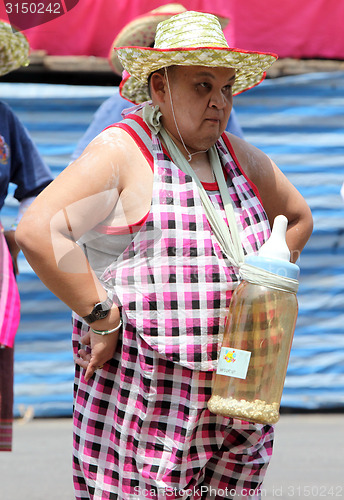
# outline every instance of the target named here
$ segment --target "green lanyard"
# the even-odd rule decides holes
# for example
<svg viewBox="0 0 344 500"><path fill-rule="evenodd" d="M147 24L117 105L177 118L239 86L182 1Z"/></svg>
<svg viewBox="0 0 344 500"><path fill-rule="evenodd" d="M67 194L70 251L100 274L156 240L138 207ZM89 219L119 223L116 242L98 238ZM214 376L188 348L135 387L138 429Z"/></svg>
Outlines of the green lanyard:
<svg viewBox="0 0 344 500"><path fill-rule="evenodd" d="M298 280L288 278L271 273L263 269L258 269L253 266L244 263L244 253L241 243L232 202L224 176L221 164L216 147L212 146L208 152L210 161L219 189L228 222L228 227L223 219L215 209L200 181L191 166L163 127L160 121L161 114L158 107L153 108L147 104L143 110L143 118L155 136L160 133L164 141L174 163L185 173L192 177L198 187L201 199L208 221L221 248L233 266L240 268L240 276L247 281L253 281L254 283L296 293L298 286Z"/></svg>
<svg viewBox="0 0 344 500"><path fill-rule="evenodd" d="M160 121L161 113L157 105L155 108L146 103L143 109L143 119L149 127L153 134L157 135L159 133L164 141L174 163L185 173L192 177L198 187L200 196L208 221L219 244L222 250L233 265L239 268L244 263L244 254L237 226L232 202L224 176L223 171L216 147L212 146L209 150L209 158L219 189L228 222L228 227L223 219L215 209L209 197L196 174L188 162L162 125Z"/></svg>

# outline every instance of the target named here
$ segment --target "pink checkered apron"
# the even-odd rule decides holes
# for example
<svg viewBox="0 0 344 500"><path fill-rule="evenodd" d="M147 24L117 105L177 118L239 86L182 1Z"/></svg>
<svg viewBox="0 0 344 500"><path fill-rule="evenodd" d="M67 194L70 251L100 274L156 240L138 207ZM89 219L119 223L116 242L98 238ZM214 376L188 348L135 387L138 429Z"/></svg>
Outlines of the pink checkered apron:
<svg viewBox="0 0 344 500"><path fill-rule="evenodd" d="M206 406L210 397L213 373L216 368L230 298L238 280L238 274L221 251L208 223L195 182L174 164L163 149L158 138L152 134L139 116L130 115L118 125L130 134L154 169L153 193L150 212L144 224L120 257L104 271L102 280L120 306L123 322L123 329L115 356L86 383L80 369L76 367L74 425L74 482L77 500L99 499L137 500L142 498L163 499L238 498L241 491L246 498L259 498L258 492L272 452L273 430L270 426L257 425L211 414ZM217 144L229 191L235 206L235 213L245 253L255 253L270 234L269 224L256 190L240 169L227 138L223 136ZM75 315L73 338L75 354L80 347L79 335L89 327ZM225 219L225 214L219 192L208 192L214 205Z"/></svg>

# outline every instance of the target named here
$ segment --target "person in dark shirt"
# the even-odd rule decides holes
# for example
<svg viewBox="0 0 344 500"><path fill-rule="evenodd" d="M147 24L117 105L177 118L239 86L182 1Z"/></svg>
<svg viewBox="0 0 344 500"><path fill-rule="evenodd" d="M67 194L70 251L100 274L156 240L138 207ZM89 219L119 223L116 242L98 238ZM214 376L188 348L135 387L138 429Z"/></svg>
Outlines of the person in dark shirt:
<svg viewBox="0 0 344 500"><path fill-rule="evenodd" d="M19 251L14 235L15 228L26 209L40 192L51 182L53 178L49 168L41 157L27 130L12 110L5 102L0 101L0 211L4 205L10 183L16 186L14 197L19 203L19 207L17 219L11 227L5 229L0 222L0 451L12 451L13 388L13 345L20 318L20 300L15 275L18 271L17 258ZM29 44L22 33L14 31L12 27L7 23L0 21L0 76L28 63Z"/></svg>

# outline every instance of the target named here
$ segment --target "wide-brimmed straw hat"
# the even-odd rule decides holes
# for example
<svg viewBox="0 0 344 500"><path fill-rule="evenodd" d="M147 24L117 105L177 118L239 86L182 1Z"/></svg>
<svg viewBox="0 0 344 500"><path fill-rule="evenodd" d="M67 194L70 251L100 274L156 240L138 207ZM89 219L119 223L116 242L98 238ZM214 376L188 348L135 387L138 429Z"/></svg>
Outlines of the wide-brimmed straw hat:
<svg viewBox="0 0 344 500"><path fill-rule="evenodd" d="M277 54L250 51L229 47L224 35L217 17L211 14L190 11L186 11L161 22L157 27L155 39L155 44L153 48L134 46L119 47L115 48L122 65L131 76L121 84L121 95L134 103L142 102L136 95L148 94L148 79L151 73L168 66L200 66L234 68L236 72L236 79L233 88L233 96L259 84L266 77L266 71L277 58Z"/></svg>
<svg viewBox="0 0 344 500"><path fill-rule="evenodd" d="M132 46L153 47L157 25L161 22L168 19L173 16L187 11L187 9L182 5L178 3L170 3L157 8L137 17L126 25L124 27L118 34L112 43L109 55L109 61L113 71L119 75L122 74L123 68L117 54L114 50L115 47ZM226 17L217 15L223 30L228 24L230 20Z"/></svg>
<svg viewBox="0 0 344 500"><path fill-rule="evenodd" d="M29 44L24 34L16 30L8 23L0 20L0 77L22 66L26 66L30 63L28 58L30 49Z"/></svg>

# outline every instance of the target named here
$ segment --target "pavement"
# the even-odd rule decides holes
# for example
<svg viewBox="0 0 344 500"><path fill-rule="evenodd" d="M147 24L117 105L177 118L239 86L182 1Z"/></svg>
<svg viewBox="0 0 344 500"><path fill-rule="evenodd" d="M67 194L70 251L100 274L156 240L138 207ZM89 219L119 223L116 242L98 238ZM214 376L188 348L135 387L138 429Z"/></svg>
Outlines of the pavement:
<svg viewBox="0 0 344 500"><path fill-rule="evenodd" d="M343 475L344 465L344 414L283 414L276 426L276 436L273 456L262 489L262 500L319 499L344 499L344 479ZM68 419L19 419L15 421L14 430L13 451L9 453L0 453L0 500L74 500L71 475L72 435L72 419Z"/></svg>

